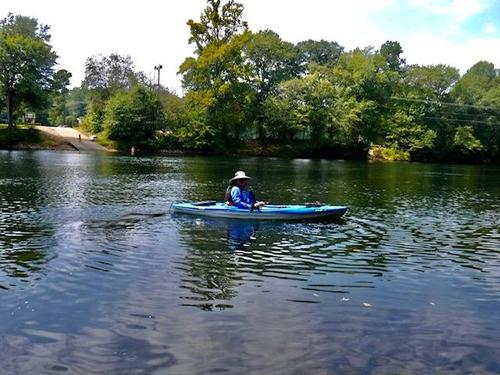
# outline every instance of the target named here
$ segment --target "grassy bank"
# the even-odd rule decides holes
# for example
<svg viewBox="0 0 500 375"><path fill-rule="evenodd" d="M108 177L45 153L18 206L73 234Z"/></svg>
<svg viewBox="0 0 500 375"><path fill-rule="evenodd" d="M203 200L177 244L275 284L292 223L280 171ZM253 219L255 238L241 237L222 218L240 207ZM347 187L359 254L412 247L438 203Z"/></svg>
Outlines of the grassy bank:
<svg viewBox="0 0 500 375"><path fill-rule="evenodd" d="M67 143L56 137L52 137L44 134L32 126L28 125L17 125L11 129L5 124L0 124L0 148L5 149L69 149Z"/></svg>

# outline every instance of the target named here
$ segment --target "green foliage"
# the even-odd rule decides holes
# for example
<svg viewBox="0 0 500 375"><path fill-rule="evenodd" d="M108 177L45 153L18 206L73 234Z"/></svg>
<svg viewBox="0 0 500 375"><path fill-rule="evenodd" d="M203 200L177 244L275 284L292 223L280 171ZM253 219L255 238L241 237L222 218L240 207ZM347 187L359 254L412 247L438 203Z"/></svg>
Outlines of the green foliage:
<svg viewBox="0 0 500 375"><path fill-rule="evenodd" d="M13 125L13 115L15 108L21 105L28 105L35 109L43 107L48 102L51 79L57 55L52 51L48 26L40 25L36 19L28 17L9 15L0 22L0 94L4 99L7 107L9 127Z"/></svg>
<svg viewBox="0 0 500 375"><path fill-rule="evenodd" d="M453 89L452 95L457 102L465 104L475 104L481 101L481 100L487 92L493 89L499 90L500 81L499 80L498 73L493 64L485 61L480 61L473 66L462 76Z"/></svg>
<svg viewBox="0 0 500 375"><path fill-rule="evenodd" d="M480 141L474 137L473 130L473 126L461 126L456 129L455 135L453 141L454 146L461 152L466 153L470 153L482 150L482 146Z"/></svg>
<svg viewBox="0 0 500 375"><path fill-rule="evenodd" d="M385 59L385 64L387 69L389 70L401 72L406 62L406 60L401 57L403 50L399 42L395 41L387 41L381 46L380 51L381 56Z"/></svg>
<svg viewBox="0 0 500 375"><path fill-rule="evenodd" d="M442 64L425 66L407 65L402 57L403 49L398 41L386 41L378 50L372 47L347 51L336 42L308 40L292 45L270 29L252 34L243 18L243 5L235 0L209 0L198 21L189 20L190 35L189 43L195 45L195 55L185 59L179 68L185 93L182 98L162 88L155 88L155 94L144 73L135 71L130 57L114 54L87 58L83 86L67 90L70 73L62 70L54 74L52 70L56 57L50 46L49 28L28 17L10 15L0 22L0 107L8 107L10 116L37 111L37 121L46 121L47 114L52 124L79 124L90 133L98 133L123 147L150 146L218 152L237 149L244 141L257 155L276 152L292 156L307 155L323 156L363 154L369 149L380 157L392 160L457 160L500 159L500 70L490 62L479 61L461 77L456 68Z"/></svg>
<svg viewBox="0 0 500 375"><path fill-rule="evenodd" d="M61 125L66 124L66 102L67 96L69 91L67 87L70 83L71 73L63 69L56 72L53 77L51 90L52 92L52 105L49 111L49 120L52 125Z"/></svg>
<svg viewBox="0 0 500 375"><path fill-rule="evenodd" d="M41 139L39 131L33 127L29 126L7 127L4 125L0 124L0 147L5 148L9 148L21 144L35 144L40 143Z"/></svg>
<svg viewBox="0 0 500 375"><path fill-rule="evenodd" d="M203 12L199 21L189 20L187 23L190 28L191 35L189 39L189 43L195 43L198 54L205 48L213 44L221 44L229 42L233 36L247 30L247 23L242 20L243 5L233 0L229 0L223 4L218 0L208 0L208 5Z"/></svg>
<svg viewBox="0 0 500 375"><path fill-rule="evenodd" d="M299 52L299 61L305 70L309 64L322 65L332 67L334 66L344 49L343 47L336 42L331 42L324 40L317 41L309 39L310 40L299 42L296 47Z"/></svg>
<svg viewBox="0 0 500 375"><path fill-rule="evenodd" d="M358 101L349 89L333 84L318 73L314 73L301 78L296 78L283 83L278 94L267 101L266 114L268 121L266 129L270 137L274 139L291 139L301 132L308 136L315 148L328 144L354 145L358 140L359 131L358 126L362 112L367 108L367 101Z"/></svg>
<svg viewBox="0 0 500 375"><path fill-rule="evenodd" d="M82 120L82 128L83 130L93 134L100 133L103 129L104 116L105 114L104 109L93 109L91 106L90 108L85 116Z"/></svg>
<svg viewBox="0 0 500 375"><path fill-rule="evenodd" d="M135 86L128 92L118 92L107 102L104 114L104 131L106 136L111 140L117 141L119 145L123 147L138 146L148 146L149 141L154 138L156 131L164 127L164 115L159 101L156 94L140 86Z"/></svg>
<svg viewBox="0 0 500 375"><path fill-rule="evenodd" d="M136 81L136 75L133 68L133 63L130 56L123 56L113 53L108 56L94 56L87 58L85 65L85 77L82 83L84 89L98 93L98 96L105 100L121 90L129 89Z"/></svg>
<svg viewBox="0 0 500 375"><path fill-rule="evenodd" d="M75 120L79 118L83 118L86 112L87 99L85 91L79 87L75 87L68 92L66 103L66 108L68 115L74 118Z"/></svg>
<svg viewBox="0 0 500 375"><path fill-rule="evenodd" d="M402 151L398 149L393 148L381 147L372 147L369 152L370 157L373 159L379 159L393 161L409 161L411 160L409 151Z"/></svg>
<svg viewBox="0 0 500 375"><path fill-rule="evenodd" d="M446 65L438 64L439 65L422 66L412 65L406 70L405 75L404 82L412 92L414 96L422 99L433 100L444 100L451 89L459 79L460 75L458 69Z"/></svg>
<svg viewBox="0 0 500 375"><path fill-rule="evenodd" d="M396 112L392 118L391 128L386 138L386 142L391 148L404 151L413 152L421 151L426 149L429 150L433 148L436 132L421 125L415 123L413 117L401 112Z"/></svg>
<svg viewBox="0 0 500 375"><path fill-rule="evenodd" d="M216 145L215 130L208 122L208 109L214 104L214 99L209 91L192 91L187 94L185 99L186 103L186 110L181 113L180 120L181 124L176 133L179 139L181 147L197 150L208 150Z"/></svg>

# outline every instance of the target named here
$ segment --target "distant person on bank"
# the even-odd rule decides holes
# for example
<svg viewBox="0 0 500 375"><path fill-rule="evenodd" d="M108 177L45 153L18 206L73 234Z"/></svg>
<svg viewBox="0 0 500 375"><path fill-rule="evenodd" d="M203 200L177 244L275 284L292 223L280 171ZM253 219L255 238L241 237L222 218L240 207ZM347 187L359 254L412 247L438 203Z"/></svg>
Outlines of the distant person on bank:
<svg viewBox="0 0 500 375"><path fill-rule="evenodd" d="M252 191L248 190L248 184L251 177L247 176L244 171L237 171L234 176L234 177L229 180L230 184L226 191L225 200L228 206L235 206L239 208L246 209L258 208L262 207L266 204L261 201L256 201L256 200Z"/></svg>

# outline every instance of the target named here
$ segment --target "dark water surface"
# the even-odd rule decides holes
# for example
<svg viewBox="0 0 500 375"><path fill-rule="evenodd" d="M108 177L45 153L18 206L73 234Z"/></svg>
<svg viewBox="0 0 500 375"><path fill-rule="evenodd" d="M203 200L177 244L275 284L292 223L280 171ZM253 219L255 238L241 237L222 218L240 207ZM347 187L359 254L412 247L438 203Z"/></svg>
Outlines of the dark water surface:
<svg viewBox="0 0 500 375"><path fill-rule="evenodd" d="M500 173L499 167L242 158L138 158L55 152L0 152L0 374L82 373L151 374L463 374L499 374L500 370ZM342 222L292 223L240 223L171 215L168 208L173 201L222 198L227 179L239 168L256 178L252 186L261 198L278 203L318 201L349 205L351 210Z"/></svg>

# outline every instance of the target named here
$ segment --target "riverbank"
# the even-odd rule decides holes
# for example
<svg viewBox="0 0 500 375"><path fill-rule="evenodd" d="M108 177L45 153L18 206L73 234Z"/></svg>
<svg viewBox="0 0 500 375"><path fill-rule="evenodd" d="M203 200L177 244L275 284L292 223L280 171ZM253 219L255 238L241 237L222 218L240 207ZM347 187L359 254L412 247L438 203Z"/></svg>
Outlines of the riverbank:
<svg viewBox="0 0 500 375"><path fill-rule="evenodd" d="M75 150L69 144L59 137L43 133L34 127L30 126L19 125L9 129L6 125L0 124L0 149L17 150Z"/></svg>
<svg viewBox="0 0 500 375"><path fill-rule="evenodd" d="M468 155L456 154L445 157L439 157L435 155L413 155L409 153L376 145L366 149L353 150L336 146L319 148L312 148L310 142L296 141L285 144L271 142L262 144L255 140L249 140L218 151L185 149L175 147L158 149L137 149L136 155L183 156L200 155L244 156L267 157L294 158L325 159L399 161L416 162L437 162L457 164L500 164L500 161L483 158L479 155ZM0 124L0 149L17 150L41 150L117 152L116 145L104 138L91 141L87 135L79 129L60 127L18 125L12 129L8 129L6 124ZM128 149L122 151L128 154Z"/></svg>
<svg viewBox="0 0 500 375"><path fill-rule="evenodd" d="M24 125L17 125L10 129L4 124L0 124L0 149L17 150L45 150L68 151L105 151L110 152L115 151L101 145L96 142L90 141L88 136L78 130L71 128Z"/></svg>

